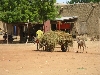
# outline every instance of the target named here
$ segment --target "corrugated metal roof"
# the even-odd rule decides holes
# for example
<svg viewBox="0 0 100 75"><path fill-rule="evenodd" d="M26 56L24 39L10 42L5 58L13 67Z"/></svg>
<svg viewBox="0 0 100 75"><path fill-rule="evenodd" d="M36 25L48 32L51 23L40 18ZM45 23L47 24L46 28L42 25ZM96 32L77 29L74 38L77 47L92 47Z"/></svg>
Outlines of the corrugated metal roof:
<svg viewBox="0 0 100 75"><path fill-rule="evenodd" d="M79 18L76 16L72 16L74 17L66 17L56 18L56 20L62 20L60 21L67 20L74 19L75 18Z"/></svg>

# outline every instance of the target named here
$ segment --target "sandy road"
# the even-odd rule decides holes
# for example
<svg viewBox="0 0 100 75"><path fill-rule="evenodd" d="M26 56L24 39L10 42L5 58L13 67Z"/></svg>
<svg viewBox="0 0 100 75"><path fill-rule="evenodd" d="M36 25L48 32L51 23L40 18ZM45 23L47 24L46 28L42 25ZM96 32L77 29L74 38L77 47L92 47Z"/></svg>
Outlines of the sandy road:
<svg viewBox="0 0 100 75"><path fill-rule="evenodd" d="M0 44L0 75L100 75L100 46L100 42L96 41L95 42L87 41L86 43L88 48L87 48L84 53L76 53L75 52L77 49L78 51L76 42L74 42L74 44L73 48L70 48L70 52L61 52L60 48L56 48L54 52L48 52L40 51L36 51L36 45L32 44L11 44L7 45L3 44ZM86 52L87 50L87 53L85 53Z"/></svg>

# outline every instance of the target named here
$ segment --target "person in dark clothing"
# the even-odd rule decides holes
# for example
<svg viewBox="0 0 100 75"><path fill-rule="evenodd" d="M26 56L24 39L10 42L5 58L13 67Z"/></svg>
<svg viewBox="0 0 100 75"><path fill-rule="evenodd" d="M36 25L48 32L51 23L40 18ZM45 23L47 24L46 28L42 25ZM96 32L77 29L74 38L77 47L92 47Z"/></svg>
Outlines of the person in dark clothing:
<svg viewBox="0 0 100 75"><path fill-rule="evenodd" d="M3 37L4 39L5 42L7 38L7 32L5 32Z"/></svg>
<svg viewBox="0 0 100 75"><path fill-rule="evenodd" d="M35 33L36 35L34 27L32 27L31 26L30 30L29 34L30 32L29 39L32 43L35 43Z"/></svg>
<svg viewBox="0 0 100 75"><path fill-rule="evenodd" d="M33 29L32 32L33 30L32 37L32 41L35 45L35 33L36 35L35 30L33 27Z"/></svg>

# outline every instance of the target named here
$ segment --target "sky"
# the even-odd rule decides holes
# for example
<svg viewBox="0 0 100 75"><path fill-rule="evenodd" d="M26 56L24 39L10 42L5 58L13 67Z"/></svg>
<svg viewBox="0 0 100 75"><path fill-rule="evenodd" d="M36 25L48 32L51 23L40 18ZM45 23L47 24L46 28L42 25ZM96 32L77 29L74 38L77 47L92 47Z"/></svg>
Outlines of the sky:
<svg viewBox="0 0 100 75"><path fill-rule="evenodd" d="M58 4L59 3L64 3L62 2L66 3L66 1L71 1L69 0L56 0Z"/></svg>

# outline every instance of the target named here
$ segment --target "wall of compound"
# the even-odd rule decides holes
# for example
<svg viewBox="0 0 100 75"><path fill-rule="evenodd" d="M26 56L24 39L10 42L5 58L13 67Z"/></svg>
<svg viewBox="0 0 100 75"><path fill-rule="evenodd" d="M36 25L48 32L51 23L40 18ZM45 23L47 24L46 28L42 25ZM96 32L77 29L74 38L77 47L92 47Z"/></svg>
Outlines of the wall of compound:
<svg viewBox="0 0 100 75"><path fill-rule="evenodd" d="M76 25L76 29L79 34L83 34L86 33L90 35L90 36L94 36L99 35L99 33L100 29L99 31L100 26L99 28L100 24L99 26L100 22L99 24L100 16L100 3L76 3L78 4L73 4L61 5L59 6L63 7L63 12L62 10L61 16L78 16L78 19Z"/></svg>

